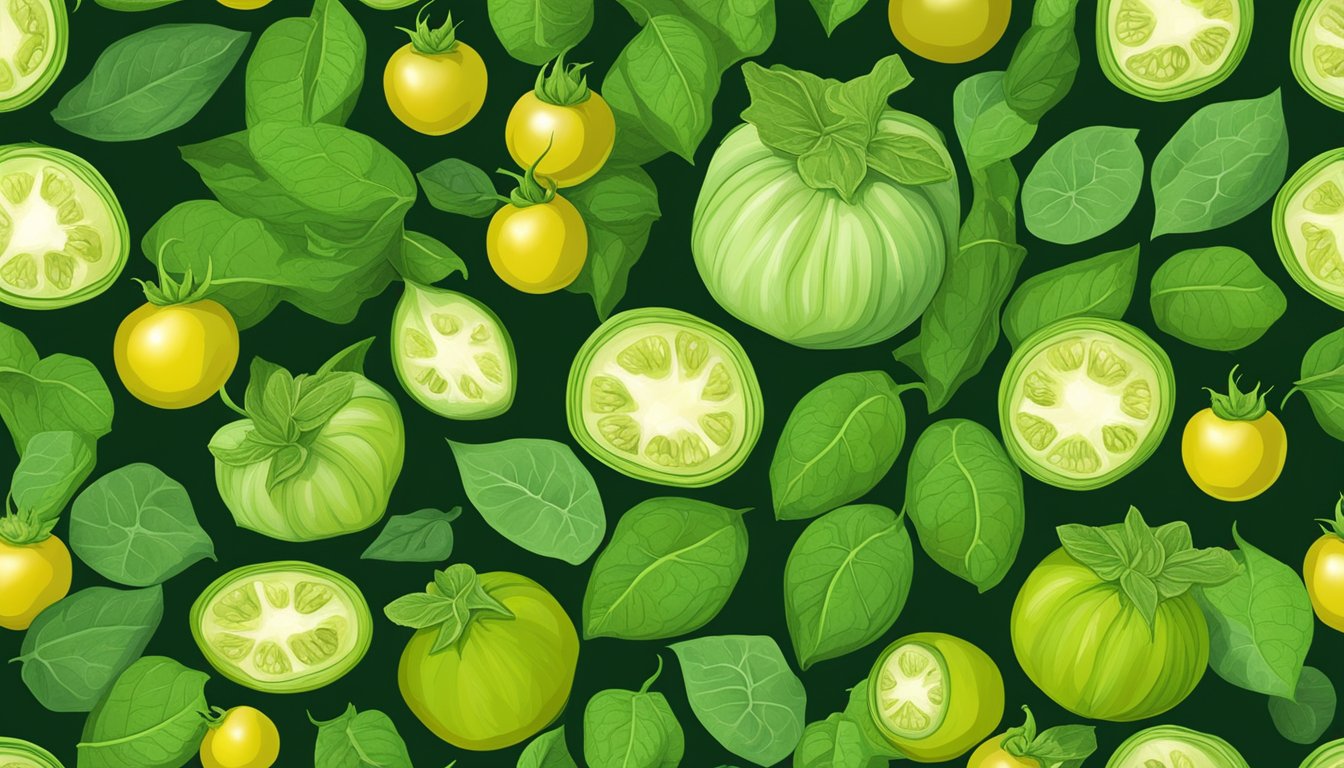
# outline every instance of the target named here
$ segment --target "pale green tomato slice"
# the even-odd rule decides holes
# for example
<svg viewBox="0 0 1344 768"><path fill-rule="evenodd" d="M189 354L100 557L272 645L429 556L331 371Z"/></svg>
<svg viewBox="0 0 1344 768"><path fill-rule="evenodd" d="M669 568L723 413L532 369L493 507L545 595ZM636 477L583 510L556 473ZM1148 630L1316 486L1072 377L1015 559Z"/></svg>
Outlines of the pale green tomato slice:
<svg viewBox="0 0 1344 768"><path fill-rule="evenodd" d="M1293 72L1301 86L1315 98L1334 109L1344 111L1344 0L1304 0L1298 7L1295 17L1290 55Z"/></svg>
<svg viewBox="0 0 1344 768"><path fill-rule="evenodd" d="M1118 87L1137 96L1154 101L1166 101L1186 98L1202 92L1220 83L1232 73L1243 57L1250 40L1253 20L1252 0L1100 0L1097 14L1097 40L1098 56L1104 73Z"/></svg>
<svg viewBox="0 0 1344 768"><path fill-rule="evenodd" d="M943 724L948 708L946 663L941 653L931 646L917 642L910 642L887 651L876 676L873 690L874 712L881 719L884 729L900 738L914 740L923 739L936 731Z"/></svg>
<svg viewBox="0 0 1344 768"><path fill-rule="evenodd" d="M373 625L369 608L360 590L342 575L322 567L299 561L279 561L242 567L225 574L208 586L191 608L192 633L204 656L217 671L240 685L269 693L292 693L312 690L338 680L360 661L370 645Z"/></svg>
<svg viewBox="0 0 1344 768"><path fill-rule="evenodd" d="M45 749L35 744L21 739L8 737L0 737L0 768L63 768L62 763Z"/></svg>
<svg viewBox="0 0 1344 768"><path fill-rule="evenodd" d="M1107 763L1105 768L1248 768L1246 761L1234 747L1220 737L1176 726L1156 726L1136 733L1120 745Z"/></svg>
<svg viewBox="0 0 1344 768"><path fill-rule="evenodd" d="M1282 262L1295 281L1312 295L1338 309L1344 310L1344 219L1344 148L1320 154L1300 168L1280 190L1276 199L1273 218L1275 244Z"/></svg>
<svg viewBox="0 0 1344 768"><path fill-rule="evenodd" d="M1009 362L999 389L1000 424L1009 453L1023 470L1040 480L1066 489L1083 490L1104 486L1137 468L1155 451L1172 418L1175 381L1167 353L1142 331L1119 321L1086 317L1063 320L1038 331L1023 341Z"/></svg>
<svg viewBox="0 0 1344 768"><path fill-rule="evenodd" d="M88 163L69 152L37 145L0 146L0 302L27 309L56 309L84 301L104 292L120 274L129 256L129 234L123 210L106 180Z"/></svg>
<svg viewBox="0 0 1344 768"><path fill-rule="evenodd" d="M471 297L456 292L408 283L393 317L393 362L398 377L406 391L425 408L447 418L468 420L489 418L507 412L515 396L517 374L513 343L505 327L491 310Z"/></svg>
<svg viewBox="0 0 1344 768"><path fill-rule="evenodd" d="M584 344L575 359L568 379L567 408L570 429L581 446L600 461L629 476L667 485L697 487L712 484L732 474L745 461L760 434L763 413L762 398L754 370L742 346L722 329L687 313L667 308L646 308L621 313L604 322Z"/></svg>
<svg viewBox="0 0 1344 768"><path fill-rule="evenodd" d="M1344 768L1344 737L1324 744L1312 752L1302 763L1300 768Z"/></svg>
<svg viewBox="0 0 1344 768"><path fill-rule="evenodd" d="M68 47L68 19L63 0L4 0L0 5L0 112L13 111L28 105L46 92L64 66Z"/></svg>

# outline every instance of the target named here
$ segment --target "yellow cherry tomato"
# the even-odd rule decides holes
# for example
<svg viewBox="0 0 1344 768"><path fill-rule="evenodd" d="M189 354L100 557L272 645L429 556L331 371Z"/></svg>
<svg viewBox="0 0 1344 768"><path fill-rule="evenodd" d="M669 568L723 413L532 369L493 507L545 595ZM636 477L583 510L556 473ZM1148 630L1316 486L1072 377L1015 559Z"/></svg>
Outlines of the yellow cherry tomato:
<svg viewBox="0 0 1344 768"><path fill-rule="evenodd" d="M66 596L71 585L72 563L70 552L61 540L52 535L34 543L16 544L0 539L0 627L15 630L26 630L40 612Z"/></svg>
<svg viewBox="0 0 1344 768"><path fill-rule="evenodd" d="M279 754L280 740L278 729L270 718L262 712L250 706L238 706L230 709L211 723L200 745L200 757L204 768L267 768L275 764Z"/></svg>
<svg viewBox="0 0 1344 768"><path fill-rule="evenodd" d="M458 130L474 118L483 105L487 90L487 70L481 57L472 47L456 38L450 13L446 24L431 30L423 16L429 5L421 9L416 31L411 33L411 41L395 52L390 58L384 72L384 91L390 109L399 120L415 131L429 135L442 135Z"/></svg>
<svg viewBox="0 0 1344 768"><path fill-rule="evenodd" d="M501 279L517 290L535 294L549 293L564 288L576 279L585 263L588 249L587 231L581 215L571 202L556 194L549 201L520 207L514 204L505 205L492 216L487 233L487 253L491 266Z"/></svg>
<svg viewBox="0 0 1344 768"><path fill-rule="evenodd" d="M1258 496L1274 484L1285 465L1287 450L1287 437L1283 426L1274 414L1268 411L1258 387L1250 393L1243 393L1236 387L1235 368L1229 378L1229 394L1212 393L1213 405L1196 413L1186 425L1182 440L1182 456L1187 473L1199 488L1212 497L1226 501L1242 501Z"/></svg>
<svg viewBox="0 0 1344 768"><path fill-rule="evenodd" d="M175 409L193 406L211 397L224 385L237 363L239 352L239 336L235 320L223 306L211 300L201 300L183 304L158 305L150 302L128 315L118 328L114 343L114 360L117 371L128 391L142 401L160 408Z"/></svg>
<svg viewBox="0 0 1344 768"><path fill-rule="evenodd" d="M1039 768L1039 763L1033 759L1013 756L1001 746L1003 735L997 735L983 743L973 752L967 764L967 768Z"/></svg>
<svg viewBox="0 0 1344 768"><path fill-rule="evenodd" d="M233 9L242 10L253 10L261 8L269 4L272 0L219 0L220 4Z"/></svg>
<svg viewBox="0 0 1344 768"><path fill-rule="evenodd" d="M543 67L535 89L521 97L510 112L505 129L505 142L511 156L521 168L533 167L536 174L549 179L562 188L580 184L598 172L611 154L614 145L615 123L612 111L601 95L589 88L581 72L585 65L564 65L563 54L547 68Z"/></svg>
<svg viewBox="0 0 1344 768"><path fill-rule="evenodd" d="M1309 549L1305 558L1303 569L1304 580L1315 612L1319 619L1328 626L1344 633L1344 496L1336 505L1334 519L1324 521L1327 531L1315 541Z"/></svg>
<svg viewBox="0 0 1344 768"><path fill-rule="evenodd" d="M945 63L961 63L976 59L988 52L1003 37L1011 12L1011 0L889 0L889 21L896 39L913 53L929 60Z"/></svg>

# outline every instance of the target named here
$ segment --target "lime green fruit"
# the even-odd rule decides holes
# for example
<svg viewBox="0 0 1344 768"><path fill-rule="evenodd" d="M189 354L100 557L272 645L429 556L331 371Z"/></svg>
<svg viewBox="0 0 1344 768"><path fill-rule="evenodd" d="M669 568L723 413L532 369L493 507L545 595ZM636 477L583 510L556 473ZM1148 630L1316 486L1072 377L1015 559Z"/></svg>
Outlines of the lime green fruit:
<svg viewBox="0 0 1344 768"><path fill-rule="evenodd" d="M68 46L68 16L63 0L10 0L0 6L0 113L17 110L35 101L50 88L65 64Z"/></svg>
<svg viewBox="0 0 1344 768"><path fill-rule="evenodd" d="M1187 98L1212 88L1230 76L1244 56L1251 37L1253 18L1253 0L1101 0L1097 13L1097 49L1102 70L1116 86L1139 97L1155 101L1168 101Z"/></svg>
<svg viewBox="0 0 1344 768"><path fill-rule="evenodd" d="M1310 95L1333 109L1344 111L1344 0L1305 0L1298 5L1294 23L1290 56L1292 70L1299 83Z"/></svg>
<svg viewBox="0 0 1344 768"><path fill-rule="evenodd" d="M21 739L8 737L0 737L0 768L64 768L61 762L48 751L37 745Z"/></svg>
<svg viewBox="0 0 1344 768"><path fill-rule="evenodd" d="M1281 188L1276 198L1273 215L1274 241L1281 260L1292 278L1311 295L1338 309L1344 310L1344 256L1340 253L1344 244L1344 148L1322 153L1306 163Z"/></svg>
<svg viewBox="0 0 1344 768"><path fill-rule="evenodd" d="M1177 726L1164 725L1148 728L1135 734L1122 743L1106 764L1106 768L1248 768L1247 763L1237 750L1220 737Z"/></svg>

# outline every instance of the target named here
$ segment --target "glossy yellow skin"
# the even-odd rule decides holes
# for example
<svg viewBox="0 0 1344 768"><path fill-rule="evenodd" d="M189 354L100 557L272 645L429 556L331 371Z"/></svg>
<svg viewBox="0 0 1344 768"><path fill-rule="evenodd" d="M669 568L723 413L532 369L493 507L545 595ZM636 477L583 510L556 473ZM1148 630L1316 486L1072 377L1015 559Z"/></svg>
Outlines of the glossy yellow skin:
<svg viewBox="0 0 1344 768"><path fill-rule="evenodd" d="M458 40L451 51L439 54L421 53L409 42L391 56L384 72L384 91L390 109L398 119L413 130L428 135L443 135L460 129L476 116L483 105L487 90L487 71L481 56L470 46Z"/></svg>
<svg viewBox="0 0 1344 768"><path fill-rule="evenodd" d="M1274 414L1269 412L1252 421L1225 420L1219 417L1208 407L1194 415L1186 425L1182 440L1182 456L1187 473L1199 488L1212 497L1226 501L1242 501L1256 497L1273 485L1280 475L1286 461L1287 439L1284 427Z"/></svg>
<svg viewBox="0 0 1344 768"><path fill-rule="evenodd" d="M546 103L532 91L521 97L510 112L505 129L505 142L511 156L520 168L530 168L536 162L535 173L552 181L561 188L577 185L590 178L599 171L612 152L615 135L614 115L604 99L596 91L590 91L587 99L579 104L564 106Z"/></svg>
<svg viewBox="0 0 1344 768"><path fill-rule="evenodd" d="M16 545L0 540L0 627L13 630L26 630L40 612L66 596L71 585L72 563L70 552L63 542L53 535L39 542L23 545Z"/></svg>
<svg viewBox="0 0 1344 768"><path fill-rule="evenodd" d="M217 725L212 725L201 742L200 757L204 768L268 768L277 762L280 746L280 736L277 728L271 719L262 712L250 706L237 706L228 710Z"/></svg>
<svg viewBox="0 0 1344 768"><path fill-rule="evenodd" d="M272 0L219 0L220 4L233 9L242 10L253 10L261 8L269 4Z"/></svg>
<svg viewBox="0 0 1344 768"><path fill-rule="evenodd" d="M1020 758L1010 754L1001 746L1004 736L1000 734L982 743L972 754L967 763L967 768L1040 768L1040 764L1036 760L1027 758Z"/></svg>
<svg viewBox="0 0 1344 768"><path fill-rule="evenodd" d="M587 231L581 215L571 203L562 197L557 196L549 202L520 208L511 204L503 206L492 217L487 233L487 253L491 266L501 279L517 290L534 294L550 293L564 288L577 278L586 260L588 249Z"/></svg>
<svg viewBox="0 0 1344 768"><path fill-rule="evenodd" d="M227 381L237 362L239 354L239 336L235 320L222 305L209 299L186 304L163 306L147 303L128 315L118 328L114 343L114 362L119 375L127 390L141 401L160 408L177 409L194 406L212 397Z"/></svg>
<svg viewBox="0 0 1344 768"><path fill-rule="evenodd" d="M1344 632L1344 539L1333 533L1327 533L1318 538L1309 549L1304 562L1303 570L1304 578L1315 613L1322 622L1337 631Z"/></svg>
<svg viewBox="0 0 1344 768"><path fill-rule="evenodd" d="M913 53L931 61L946 63L959 63L971 61L987 53L1003 37L1011 12L1011 0L890 0L888 16L892 31L899 42Z"/></svg>

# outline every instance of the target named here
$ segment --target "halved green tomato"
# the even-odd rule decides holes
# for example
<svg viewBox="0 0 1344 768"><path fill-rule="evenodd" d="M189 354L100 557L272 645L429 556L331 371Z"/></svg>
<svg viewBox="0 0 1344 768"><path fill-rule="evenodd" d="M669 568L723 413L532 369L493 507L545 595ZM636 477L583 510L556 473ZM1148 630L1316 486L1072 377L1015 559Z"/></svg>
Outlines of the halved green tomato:
<svg viewBox="0 0 1344 768"><path fill-rule="evenodd" d="M84 301L104 292L120 274L129 256L129 233L122 207L105 179L83 159L62 150L32 144L0 146L0 302L27 309L56 309Z"/></svg>
<svg viewBox="0 0 1344 768"><path fill-rule="evenodd" d="M1008 452L1022 469L1042 481L1065 489L1086 490L1105 486L1137 468L1157 449L1171 421L1176 383L1171 362L1164 350L1141 330L1116 320L1084 317L1063 320L1041 329L1024 340L1014 353L1002 379L999 392L1000 423Z"/></svg>
<svg viewBox="0 0 1344 768"><path fill-rule="evenodd" d="M408 281L393 318L393 362L398 377L406 391L419 403L434 413L450 418L468 420L489 418L504 413L512 404L516 389L516 362L512 340L504 326L491 310L471 297L453 291L418 285Z"/></svg>
<svg viewBox="0 0 1344 768"><path fill-rule="evenodd" d="M35 744L21 739L8 737L0 737L0 768L63 768L62 763L45 749Z"/></svg>
<svg viewBox="0 0 1344 768"><path fill-rule="evenodd" d="M940 762L953 759L974 747L990 735L1003 717L1004 689L1001 674L991 658L971 643L951 635L930 632L910 635L893 642L880 654L868 677L869 710L874 722L887 740L912 759L921 762Z"/></svg>
<svg viewBox="0 0 1344 768"><path fill-rule="evenodd" d="M1344 738L1323 744L1311 753L1302 763L1299 768L1344 768Z"/></svg>
<svg viewBox="0 0 1344 768"><path fill-rule="evenodd" d="M1344 111L1344 0L1304 0L1298 7L1294 22L1290 59L1294 74L1301 86L1315 98L1333 109Z"/></svg>
<svg viewBox="0 0 1344 768"><path fill-rule="evenodd" d="M1177 726L1165 725L1148 728L1133 735L1120 745L1106 764L1106 768L1248 768L1247 763L1237 750L1220 737Z"/></svg>
<svg viewBox="0 0 1344 768"><path fill-rule="evenodd" d="M191 631L205 658L224 676L241 685L268 693L295 693L319 688L342 677L361 661L371 642L372 624L371 612L360 590L344 576L314 564L296 561L278 561L240 567L216 579L192 605Z"/></svg>
<svg viewBox="0 0 1344 768"><path fill-rule="evenodd" d="M1253 0L1101 0L1097 11L1097 46L1099 60L1104 73L1119 88L1137 96L1154 101L1170 101L1189 97L1209 89L1226 79L1235 69L1244 55L1251 37L1253 18Z"/></svg>
<svg viewBox="0 0 1344 768"><path fill-rule="evenodd" d="M748 457L760 434L763 414L762 397L754 369L742 346L724 330L688 313L666 308L644 308L620 313L607 320L590 336L577 355L568 377L567 412L570 430L580 445L598 460L631 477L673 486L698 487L716 483L736 471Z"/></svg>
<svg viewBox="0 0 1344 768"><path fill-rule="evenodd" d="M0 113L16 110L33 102L47 91L65 65L68 46L68 18L63 0L8 0L0 5Z"/></svg>
<svg viewBox="0 0 1344 768"><path fill-rule="evenodd" d="M1338 309L1344 310L1344 256L1340 253L1344 244L1344 149L1336 149L1317 156L1300 168L1280 190L1276 198L1273 217L1274 241L1282 262L1295 281L1312 295Z"/></svg>

